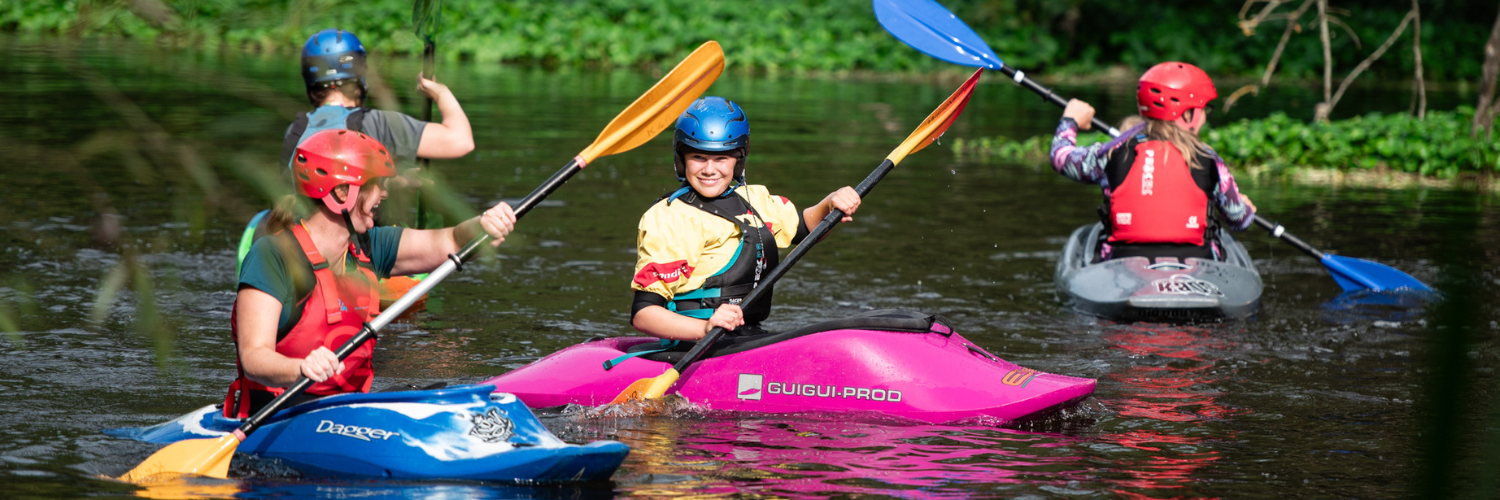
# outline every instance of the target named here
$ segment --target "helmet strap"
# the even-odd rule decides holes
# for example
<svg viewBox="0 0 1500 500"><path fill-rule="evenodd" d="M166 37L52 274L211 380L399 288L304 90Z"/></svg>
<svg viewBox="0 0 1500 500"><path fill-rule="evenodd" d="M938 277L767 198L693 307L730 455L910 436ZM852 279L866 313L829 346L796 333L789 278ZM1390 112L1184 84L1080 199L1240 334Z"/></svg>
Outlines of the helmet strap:
<svg viewBox="0 0 1500 500"><path fill-rule="evenodd" d="M360 186L352 184L348 184L349 188L344 201L339 202L331 191L321 199L327 207L336 213L342 211L346 212L352 210L357 202Z"/></svg>
<svg viewBox="0 0 1500 500"><path fill-rule="evenodd" d="M341 211L342 217L350 234L350 241L356 248L360 255L366 258L370 258L372 254L370 251L370 245L368 232L364 233L359 233L353 225L351 216L348 210Z"/></svg>

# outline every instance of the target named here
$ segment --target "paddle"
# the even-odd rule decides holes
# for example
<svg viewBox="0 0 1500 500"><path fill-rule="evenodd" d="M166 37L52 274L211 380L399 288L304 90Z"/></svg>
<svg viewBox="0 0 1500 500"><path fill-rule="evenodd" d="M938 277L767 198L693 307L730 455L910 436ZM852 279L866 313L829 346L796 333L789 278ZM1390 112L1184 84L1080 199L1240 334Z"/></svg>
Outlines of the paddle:
<svg viewBox="0 0 1500 500"><path fill-rule="evenodd" d="M893 36L916 49L939 59L958 64L998 70L1009 76L1020 85L1039 94L1048 101L1064 108L1068 101L1026 77L1024 73L1007 66L1002 61L974 31L944 7L932 0L872 0L877 19ZM1385 265L1365 260L1322 253L1287 233L1281 226L1271 224L1256 214L1255 223L1270 231L1274 235L1322 262L1341 287L1347 291L1363 289L1384 290L1412 289L1429 292L1431 288L1407 274ZM1117 137L1120 132L1098 118L1090 121L1095 128Z"/></svg>
<svg viewBox="0 0 1500 500"><path fill-rule="evenodd" d="M885 160L854 189L863 198L901 161L909 154L920 150L938 139L962 112L984 69L979 69L922 122L912 134L887 156ZM709 332L680 360L658 377L636 380L611 402L620 403L635 399L653 399L662 397L690 365L700 359L714 343L727 332L723 328L715 327ZM755 302L819 241L839 223L846 214L835 208L806 236L804 240L745 297L741 304L747 307Z"/></svg>
<svg viewBox="0 0 1500 500"><path fill-rule="evenodd" d="M711 41L702 45L655 85L610 122L592 144L514 207L518 220L594 159L627 151L642 144L670 126L694 99L716 80L725 65L723 55L718 43ZM225 478L230 460L239 443L291 400L314 383L304 376L268 405L250 417L232 434L216 439L187 440L172 444L160 450L119 479L139 483L161 473L195 474ZM341 361L454 271L490 237L481 233L369 323L335 352Z"/></svg>
<svg viewBox="0 0 1500 500"><path fill-rule="evenodd" d="M416 37L423 42L423 74L426 78L435 79L435 42L434 38L440 25L441 0L415 0L413 9L412 20ZM425 205L420 188L416 195L417 218L415 223L417 228L426 228ZM425 123L432 121L433 100L424 94L424 103L422 119ZM419 167L424 169L429 166L429 158L419 158Z"/></svg>

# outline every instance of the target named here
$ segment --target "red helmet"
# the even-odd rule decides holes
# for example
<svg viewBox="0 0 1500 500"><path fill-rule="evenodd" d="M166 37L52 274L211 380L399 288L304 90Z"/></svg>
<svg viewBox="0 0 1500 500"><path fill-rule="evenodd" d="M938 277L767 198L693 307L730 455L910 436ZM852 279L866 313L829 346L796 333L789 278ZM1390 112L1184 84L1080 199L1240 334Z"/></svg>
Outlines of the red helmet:
<svg viewBox="0 0 1500 500"><path fill-rule="evenodd" d="M1216 89L1206 73L1194 65L1178 62L1165 62L1154 66L1142 75L1139 81L1137 96L1138 110L1143 117L1164 120L1174 120L1182 116L1183 112L1190 109L1202 108L1210 101L1217 97Z"/></svg>
<svg viewBox="0 0 1500 500"><path fill-rule="evenodd" d="M300 193L314 199L320 199L332 210L339 212L352 209L356 201L360 187L373 179L396 175L392 160L385 147L378 141L364 134L347 130L330 129L317 132L300 143L296 149L292 164L296 184ZM333 188L344 184L351 186L343 203L339 203L332 195Z"/></svg>

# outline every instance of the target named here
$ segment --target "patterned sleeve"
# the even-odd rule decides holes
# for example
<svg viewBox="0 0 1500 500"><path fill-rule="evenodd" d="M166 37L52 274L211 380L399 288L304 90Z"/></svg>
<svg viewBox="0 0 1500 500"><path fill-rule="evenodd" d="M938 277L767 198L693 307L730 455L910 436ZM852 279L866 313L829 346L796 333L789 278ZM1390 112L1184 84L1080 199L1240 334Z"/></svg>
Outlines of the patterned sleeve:
<svg viewBox="0 0 1500 500"><path fill-rule="evenodd" d="M1215 153L1214 158L1219 180L1218 184L1215 189L1215 202L1225 222L1232 231L1242 231L1249 227L1253 221L1254 212L1240 198L1240 193L1236 183L1224 160Z"/></svg>
<svg viewBox="0 0 1500 500"><path fill-rule="evenodd" d="M1100 143L1081 148L1077 146L1078 124L1071 118L1063 118L1057 128L1051 148L1050 155L1054 169L1063 175L1078 182L1104 184L1107 179L1104 168L1108 158L1110 143Z"/></svg>
<svg viewBox="0 0 1500 500"><path fill-rule="evenodd" d="M794 204L784 197L770 194L765 186L757 185L750 185L743 188L746 199L760 212L775 238L778 248L787 248L791 246L799 230L802 226L801 213Z"/></svg>
<svg viewBox="0 0 1500 500"><path fill-rule="evenodd" d="M679 292L693 290L701 286L706 277L694 277L693 273L701 258L704 248L700 229L686 226L695 224L691 219L679 218L663 203L658 203L643 215L638 228L638 258L631 286L633 290L652 292L670 301Z"/></svg>

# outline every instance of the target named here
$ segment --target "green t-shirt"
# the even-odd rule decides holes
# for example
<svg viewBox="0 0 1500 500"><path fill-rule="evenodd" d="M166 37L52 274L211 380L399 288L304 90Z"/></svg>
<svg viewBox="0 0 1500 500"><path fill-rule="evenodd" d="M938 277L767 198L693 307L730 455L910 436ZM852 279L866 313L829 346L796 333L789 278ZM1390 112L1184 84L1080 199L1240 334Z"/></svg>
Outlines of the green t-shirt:
<svg viewBox="0 0 1500 500"><path fill-rule="evenodd" d="M240 270L238 288L251 287L266 293L277 299L282 305L278 328L278 339L285 335L301 319L303 301L315 290L316 282L312 266L289 230L275 234L257 238L246 255ZM394 226L373 228L369 231L373 272L380 278L388 278L396 260L403 228ZM344 259L347 271L355 271L355 257L351 254ZM338 259L323 256L331 262Z"/></svg>

